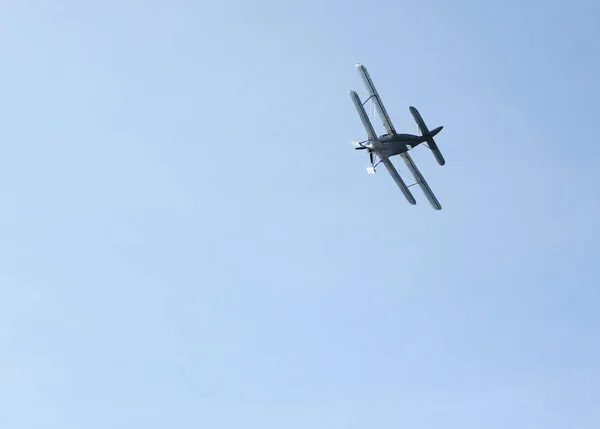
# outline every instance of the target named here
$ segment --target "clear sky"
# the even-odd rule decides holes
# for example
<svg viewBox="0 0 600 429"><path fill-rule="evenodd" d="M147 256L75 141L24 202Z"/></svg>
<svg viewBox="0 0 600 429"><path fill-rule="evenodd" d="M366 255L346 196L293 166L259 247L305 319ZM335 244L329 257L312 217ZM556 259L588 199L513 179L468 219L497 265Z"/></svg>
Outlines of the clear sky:
<svg viewBox="0 0 600 429"><path fill-rule="evenodd" d="M0 427L8 429L203 428L211 429L454 428L598 428L600 424L600 244L599 141L597 136L600 56L596 1L297 1L86 0L0 2L0 130L2 153L0 157ZM367 176L368 157L349 144L366 136L347 91L365 92L354 64L366 64L398 131L417 132L407 106L416 105L430 127L445 125L436 139L448 163L441 168L425 147L416 148L413 157L444 208L435 212L416 186L417 206L409 205L385 170Z"/></svg>

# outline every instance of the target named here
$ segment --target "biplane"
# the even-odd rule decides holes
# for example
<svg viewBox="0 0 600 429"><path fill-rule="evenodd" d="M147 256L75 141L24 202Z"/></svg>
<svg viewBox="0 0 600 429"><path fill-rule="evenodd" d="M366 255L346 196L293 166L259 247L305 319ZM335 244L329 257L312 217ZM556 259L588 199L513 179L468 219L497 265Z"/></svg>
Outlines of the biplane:
<svg viewBox="0 0 600 429"><path fill-rule="evenodd" d="M368 98L363 102L355 91L351 90L349 92L367 134L367 140L359 142L355 141L351 142L357 150L366 150L370 158L371 166L366 168L369 174L375 174L377 165L382 162L410 204L415 205L416 201L408 187L418 184L435 210L441 210L442 207L413 161L408 152L420 144L427 146L433 154L439 165L443 166L446 162L433 138L443 129L442 125L430 131L416 108L412 106L408 107L417 125L420 135L404 134L397 133L365 66L361 64L355 65L362 78L369 94ZM383 123L386 134L377 136L370 119L365 110L364 105L371 100ZM416 182L407 186L389 158L397 155L401 157L412 174ZM376 158L379 158L379 162L375 163Z"/></svg>

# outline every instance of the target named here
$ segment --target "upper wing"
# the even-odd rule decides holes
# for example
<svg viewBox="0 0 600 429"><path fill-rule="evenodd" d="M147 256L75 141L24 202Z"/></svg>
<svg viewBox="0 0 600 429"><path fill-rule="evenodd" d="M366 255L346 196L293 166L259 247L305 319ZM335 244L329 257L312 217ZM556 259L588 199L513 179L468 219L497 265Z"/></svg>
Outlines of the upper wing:
<svg viewBox="0 0 600 429"><path fill-rule="evenodd" d="M407 152L400 154L403 159L405 163L413 175L415 179L425 194L427 198L433 207L437 210L441 210L442 208L439 202L431 190L429 186L420 172L416 166L414 162Z"/></svg>
<svg viewBox="0 0 600 429"><path fill-rule="evenodd" d="M349 90L349 93L352 99L356 109L360 117L364 127L370 140L378 140L377 136L369 119L364 109L364 107L357 93L353 90Z"/></svg>
<svg viewBox="0 0 600 429"><path fill-rule="evenodd" d="M381 161L383 163L390 174L410 204L415 205L416 201L414 197L391 162L388 158L382 158Z"/></svg>
<svg viewBox="0 0 600 429"><path fill-rule="evenodd" d="M368 72L365 66L361 64L356 64L355 66L359 72L362 78L369 93L370 97L373 97L375 104L377 110L380 116L384 126L388 134L392 135L396 133L395 129L378 93Z"/></svg>

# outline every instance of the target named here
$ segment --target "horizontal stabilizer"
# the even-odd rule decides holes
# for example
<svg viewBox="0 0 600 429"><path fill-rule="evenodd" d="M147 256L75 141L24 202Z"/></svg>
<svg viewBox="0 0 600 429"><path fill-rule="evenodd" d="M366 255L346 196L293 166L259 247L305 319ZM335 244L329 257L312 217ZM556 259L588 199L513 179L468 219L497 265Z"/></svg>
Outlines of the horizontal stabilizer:
<svg viewBox="0 0 600 429"><path fill-rule="evenodd" d="M426 142L432 152L438 163L438 164L442 166L445 165L445 160L433 138L431 138L426 140Z"/></svg>
<svg viewBox="0 0 600 429"><path fill-rule="evenodd" d="M429 147L437 161L439 165L444 165L445 161L436 143L433 138L436 134L440 132L443 127L442 126L438 127L430 132L420 114L416 108L410 105L409 109L411 113L421 132L422 136L431 136L426 141Z"/></svg>
<svg viewBox="0 0 600 429"><path fill-rule="evenodd" d="M388 157L381 160L382 164L383 163L390 174L410 204L415 205L416 201L414 197L391 162Z"/></svg>
<svg viewBox="0 0 600 429"><path fill-rule="evenodd" d="M420 114L416 108L410 105L409 109L423 136L429 135L429 131Z"/></svg>

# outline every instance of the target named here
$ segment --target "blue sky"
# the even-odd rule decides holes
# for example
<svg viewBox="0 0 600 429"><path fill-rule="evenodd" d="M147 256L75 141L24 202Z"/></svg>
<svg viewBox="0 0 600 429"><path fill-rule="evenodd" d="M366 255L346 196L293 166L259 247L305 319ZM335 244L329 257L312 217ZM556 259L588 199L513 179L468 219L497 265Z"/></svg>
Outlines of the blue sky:
<svg viewBox="0 0 600 429"><path fill-rule="evenodd" d="M0 4L1 78L0 236L0 425L4 428L313 428L597 428L600 423L600 317L597 312L600 197L597 134L600 57L596 19L599 7L591 1L417 2L304 2L72 1L31 1ZM440 168L426 148L416 148L413 157L445 209L436 213L416 188L417 206L409 206L386 171L367 176L368 157L350 146L365 134L346 91L365 93L354 63L365 63L398 130L416 132L407 106L416 105L430 127L445 125L437 140L448 164Z"/></svg>

